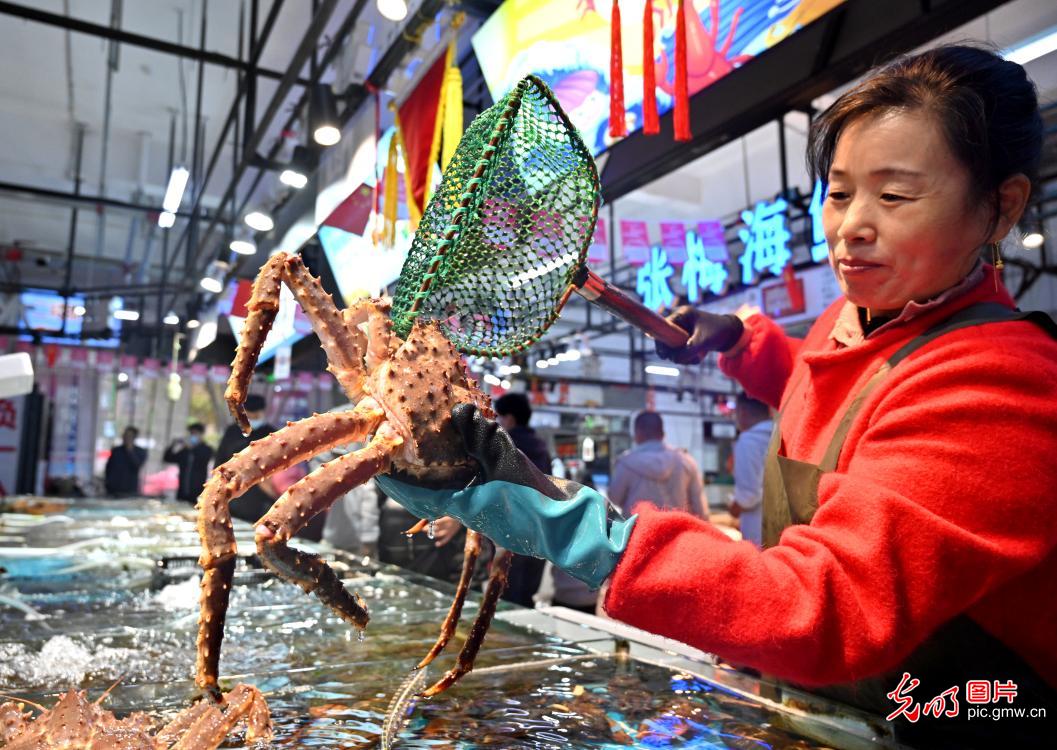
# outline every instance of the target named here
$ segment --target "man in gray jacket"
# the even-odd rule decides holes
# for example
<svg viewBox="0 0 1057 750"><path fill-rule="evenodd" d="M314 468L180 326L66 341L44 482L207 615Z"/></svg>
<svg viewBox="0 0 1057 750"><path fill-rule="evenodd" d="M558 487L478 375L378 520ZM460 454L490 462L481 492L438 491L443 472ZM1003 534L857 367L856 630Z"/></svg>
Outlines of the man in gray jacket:
<svg viewBox="0 0 1057 750"><path fill-rule="evenodd" d="M633 425L635 447L625 452L617 459L609 489L609 500L629 516L637 502L647 500L660 507L684 510L703 518L707 518L702 499L703 493L702 475L694 459L684 450L674 448L665 443L663 421L658 413L644 410L635 417Z"/></svg>

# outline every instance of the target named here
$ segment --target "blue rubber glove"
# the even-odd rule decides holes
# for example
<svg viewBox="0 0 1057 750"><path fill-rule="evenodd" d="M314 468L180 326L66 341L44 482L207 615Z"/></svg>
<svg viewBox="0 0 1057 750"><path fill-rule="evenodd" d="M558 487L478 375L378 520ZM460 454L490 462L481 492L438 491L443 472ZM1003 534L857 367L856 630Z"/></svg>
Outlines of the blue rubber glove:
<svg viewBox="0 0 1057 750"><path fill-rule="evenodd" d="M636 518L626 519L601 495L588 487L543 475L513 444L508 434L495 423L483 417L474 405L461 404L452 411L452 422L463 438L468 453L478 461L484 481L461 490L430 489L398 480L395 475L376 476L376 481L385 493L419 518L433 519L448 515L490 538L497 544L519 554L543 558L592 587L598 588L615 567L628 542Z"/></svg>

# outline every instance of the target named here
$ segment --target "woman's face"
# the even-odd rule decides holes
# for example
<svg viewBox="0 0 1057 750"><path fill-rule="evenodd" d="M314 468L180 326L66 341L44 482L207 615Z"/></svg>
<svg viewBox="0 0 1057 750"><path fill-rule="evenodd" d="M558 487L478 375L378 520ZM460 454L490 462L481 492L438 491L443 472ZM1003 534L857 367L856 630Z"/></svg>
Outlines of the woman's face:
<svg viewBox="0 0 1057 750"><path fill-rule="evenodd" d="M923 112L893 112L854 121L843 130L836 145L822 217L831 263L845 296L855 305L871 309L874 314L899 312L909 300L925 301L959 282L975 264L978 248L986 239L988 219L986 205L971 205L969 171L953 156L938 125Z"/></svg>

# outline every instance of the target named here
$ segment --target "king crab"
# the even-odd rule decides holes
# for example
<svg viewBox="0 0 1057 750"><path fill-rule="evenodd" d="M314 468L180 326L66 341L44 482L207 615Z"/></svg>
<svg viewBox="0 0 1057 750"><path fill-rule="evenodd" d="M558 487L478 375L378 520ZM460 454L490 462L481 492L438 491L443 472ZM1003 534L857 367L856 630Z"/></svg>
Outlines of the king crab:
<svg viewBox="0 0 1057 750"><path fill-rule="evenodd" d="M449 417L454 405L471 402L491 417L488 399L466 375L463 360L435 323L416 321L405 341L394 334L386 302L366 299L340 311L297 255L276 254L263 265L254 285L225 398L239 426L248 434L250 427L243 406L254 365L277 312L281 283L287 284L313 325L329 361L328 367L355 406L349 411L321 413L293 423L255 442L214 471L198 500L198 528L203 547L199 562L204 569L197 647L196 684L205 692L216 695L220 649L236 555L229 503L266 477L334 447L367 440L367 446L326 463L288 489L256 524L255 542L262 563L283 578L312 593L348 623L362 632L370 619L363 599L345 589L337 575L321 557L289 548L288 541L315 516L355 486L391 468L432 486L463 487L476 475L476 465L466 453ZM427 696L442 692L471 669L507 580L512 554L502 550L492 563L488 587L472 628L454 667L422 694ZM423 668L443 650L455 631L481 545L479 535L467 529L464 563L457 591L436 643L419 665Z"/></svg>
<svg viewBox="0 0 1057 750"><path fill-rule="evenodd" d="M94 702L89 702L82 691L70 690L50 709L33 704L41 713L34 721L24 709L26 701L0 703L0 745L6 750L48 750L62 748L81 748L87 750L162 750L211 750L218 747L238 722L246 720L246 742L268 741L273 736L268 708L262 695L255 687L240 684L221 698L221 708L203 700L182 711L156 734L151 734L152 721L143 713L134 713L122 720L99 706L106 693Z"/></svg>

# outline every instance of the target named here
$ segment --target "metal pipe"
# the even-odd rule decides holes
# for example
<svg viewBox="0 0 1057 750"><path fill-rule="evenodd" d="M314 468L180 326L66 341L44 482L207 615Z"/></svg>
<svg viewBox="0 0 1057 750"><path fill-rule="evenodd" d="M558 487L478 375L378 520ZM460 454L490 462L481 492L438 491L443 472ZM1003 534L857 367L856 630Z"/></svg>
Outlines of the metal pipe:
<svg viewBox="0 0 1057 750"><path fill-rule="evenodd" d="M15 197L28 196L50 200L67 205L99 207L103 206L110 208L152 214L159 214L159 207L154 205L147 205L96 195L84 195L77 192L69 192L34 186L0 181L0 193L10 193ZM184 218L191 218L190 211L177 211L174 215ZM200 218L212 218L216 214L205 211Z"/></svg>
<svg viewBox="0 0 1057 750"><path fill-rule="evenodd" d="M159 52L223 67L255 72L264 77L275 80L282 80L284 73L265 68L257 68L253 62L244 62L216 52L195 49L167 41L48 12L12 2L0 2L0 13L65 29L71 31L107 39L114 43L123 43ZM309 85L308 79L297 78L295 84L305 87Z"/></svg>
<svg viewBox="0 0 1057 750"><path fill-rule="evenodd" d="M204 189L204 185L200 178L200 167L202 142L202 121L201 116L204 80L204 61L199 61L197 82L195 120L195 132L192 151L192 194L194 198L187 251L187 255L189 260L192 247L196 246L198 237L198 214L200 207L200 199ZM208 0L201 0L200 38L199 45L200 51L205 49L207 34Z"/></svg>
<svg viewBox="0 0 1057 750"><path fill-rule="evenodd" d="M209 164L202 182L202 192L199 196L199 200L214 171L229 131L236 120L237 113L242 97L246 92L246 85L239 89L233 102L215 145ZM274 0L263 28L251 55L250 71L258 60L285 0ZM189 226L184 229L169 260L170 271L183 244L188 239L189 231ZM251 121L246 127L250 128L253 126Z"/></svg>
<svg viewBox="0 0 1057 750"><path fill-rule="evenodd" d="M63 289L64 303L63 307L62 328L63 334L65 334L69 302L69 290L72 277L73 264L76 242L76 233L78 221L78 210L75 205L71 213L67 253L64 276ZM85 126L79 122L76 126L76 140L74 166L74 194L79 195L81 186L83 151L85 132Z"/></svg>
<svg viewBox="0 0 1057 750"><path fill-rule="evenodd" d="M110 40L109 45L107 63L107 72L105 86L103 128L101 138L101 156L98 189L99 195L105 195L105 191L111 116L112 112L112 88L113 74L117 69L119 60L118 55L117 42ZM106 214L104 210L99 210L97 217L96 257L100 258L104 255L105 247L105 232ZM122 7L122 0L111 0L110 26L115 29L120 27ZM90 267L89 275L93 276L93 271Z"/></svg>

